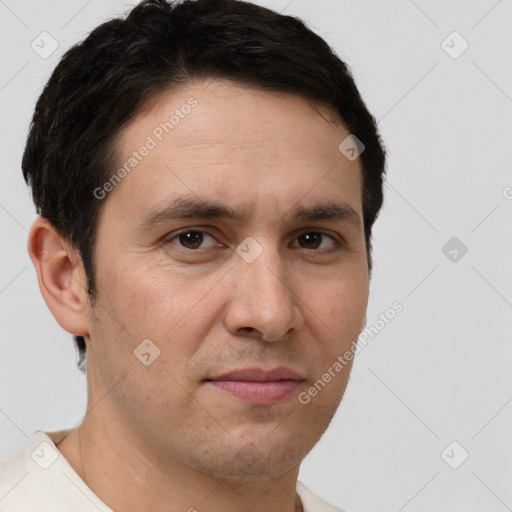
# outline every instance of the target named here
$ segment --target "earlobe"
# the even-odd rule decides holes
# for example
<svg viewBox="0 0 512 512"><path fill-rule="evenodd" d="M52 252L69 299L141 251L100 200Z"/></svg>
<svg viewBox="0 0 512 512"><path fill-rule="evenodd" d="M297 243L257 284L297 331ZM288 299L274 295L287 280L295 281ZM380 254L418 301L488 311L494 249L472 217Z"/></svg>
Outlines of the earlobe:
<svg viewBox="0 0 512 512"><path fill-rule="evenodd" d="M87 303L86 280L82 262L78 251L72 247L70 243L62 238L45 218L39 217L32 224L27 244L28 251L36 271L40 290L48 307L61 327L70 333L76 335L85 336L89 334L87 322Z"/></svg>

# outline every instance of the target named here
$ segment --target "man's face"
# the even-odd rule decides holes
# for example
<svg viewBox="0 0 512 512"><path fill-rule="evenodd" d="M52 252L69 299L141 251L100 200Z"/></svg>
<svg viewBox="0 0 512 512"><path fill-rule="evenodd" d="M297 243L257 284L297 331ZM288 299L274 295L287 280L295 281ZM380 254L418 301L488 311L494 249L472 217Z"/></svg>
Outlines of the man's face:
<svg viewBox="0 0 512 512"><path fill-rule="evenodd" d="M220 476L281 474L297 466L325 431L343 395L351 367L346 364L306 405L297 398L316 383L356 341L363 327L368 295L368 273L362 216L362 171L359 159L350 162L337 148L348 135L347 129L322 117L310 104L295 96L244 89L227 82L208 81L161 96L122 132L119 145L120 167L138 151L137 163L106 197L101 207L95 251L97 302L89 312L88 367L89 391L98 402L106 423L114 425L144 453L158 454L160 462L169 457L189 467ZM180 200L221 203L241 216L238 220L222 216L176 218L171 215L153 215ZM251 369L272 370L280 366L294 370L296 381L285 375L252 374L238 375L244 380L285 378L282 383L235 381L236 377L218 377L230 371ZM296 217L296 211L330 203L343 204L357 214L338 216ZM161 127L177 110L171 129Z"/></svg>

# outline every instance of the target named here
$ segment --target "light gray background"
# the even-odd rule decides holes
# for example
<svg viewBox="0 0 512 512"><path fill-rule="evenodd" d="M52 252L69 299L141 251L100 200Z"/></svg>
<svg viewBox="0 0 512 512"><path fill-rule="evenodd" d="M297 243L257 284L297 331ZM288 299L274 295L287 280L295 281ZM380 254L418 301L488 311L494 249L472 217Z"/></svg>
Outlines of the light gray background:
<svg viewBox="0 0 512 512"><path fill-rule="evenodd" d="M512 99L512 2L508 0L435 1L413 0L260 0L260 4L302 17L333 46L350 67L370 111L376 116L389 153L385 206L374 228L374 273L367 319L369 326L397 300L405 308L358 354L345 398L328 431L302 465L299 479L327 500L351 512L504 511L512 508L512 378L510 373L512 318L512 158L510 154ZM68 0L64 1L0 0L0 57L1 159L0 222L2 245L0 276L1 351L0 362L0 460L17 453L35 429L50 430L73 427L85 412L85 378L77 371L71 336L59 327L42 299L26 248L27 233L36 214L19 168L25 139L37 97L62 54L105 18L124 13L134 2ZM45 30L59 42L58 50L45 60L33 51L30 43ZM442 48L443 41L456 30L470 45L456 60ZM441 250L453 236L467 246L468 252L454 263ZM453 440L461 446L447 453L453 465L465 449L470 456L457 470L450 467L440 455ZM461 42L451 36L445 44L458 52Z"/></svg>

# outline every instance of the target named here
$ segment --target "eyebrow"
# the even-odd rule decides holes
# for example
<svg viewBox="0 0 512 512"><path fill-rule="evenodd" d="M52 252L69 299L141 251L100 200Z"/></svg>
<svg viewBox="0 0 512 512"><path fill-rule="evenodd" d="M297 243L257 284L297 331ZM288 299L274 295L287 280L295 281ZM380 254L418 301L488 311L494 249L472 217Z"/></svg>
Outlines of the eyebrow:
<svg viewBox="0 0 512 512"><path fill-rule="evenodd" d="M153 208L143 214L137 223L137 227L143 229L156 227L171 221L183 219L226 219L235 222L243 222L247 220L254 209L254 204L248 204L244 208L237 210L228 205L215 201L193 198L177 198L170 204L162 208ZM286 216L296 221L342 221L347 222L358 228L362 226L361 216L349 205L343 202L327 201L308 206L296 205Z"/></svg>

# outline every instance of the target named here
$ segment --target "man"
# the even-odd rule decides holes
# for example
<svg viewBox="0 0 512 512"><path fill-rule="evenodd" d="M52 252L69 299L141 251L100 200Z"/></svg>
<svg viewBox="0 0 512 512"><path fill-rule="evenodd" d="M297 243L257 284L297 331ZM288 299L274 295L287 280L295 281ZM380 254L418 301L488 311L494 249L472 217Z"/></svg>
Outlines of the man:
<svg viewBox="0 0 512 512"><path fill-rule="evenodd" d="M0 465L0 511L242 511L338 511L297 481L300 463L326 430L344 394L353 358L339 355L353 353L365 320L371 264L371 228L381 208L385 155L373 117L367 111L348 70L323 41L296 19L238 0L200 0L169 4L163 0L148 0L135 7L126 18L105 22L62 58L37 103L22 164L39 215L32 226L27 244L43 297L58 323L76 338L81 369L87 368L88 406L80 426L56 432L37 431L21 453Z"/></svg>

